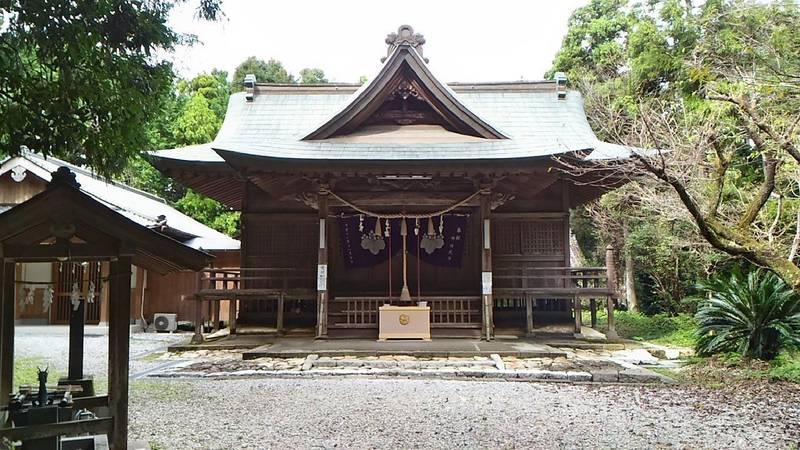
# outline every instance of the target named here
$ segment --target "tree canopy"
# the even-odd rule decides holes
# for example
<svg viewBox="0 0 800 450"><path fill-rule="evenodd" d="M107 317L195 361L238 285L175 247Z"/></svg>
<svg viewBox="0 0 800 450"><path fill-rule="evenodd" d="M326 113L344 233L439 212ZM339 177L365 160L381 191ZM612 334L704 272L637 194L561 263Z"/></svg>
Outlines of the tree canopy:
<svg viewBox="0 0 800 450"><path fill-rule="evenodd" d="M168 15L177 1L144 2L127 0L99 2L66 2L59 0L41 0L31 3L18 0L0 0L0 14L5 21L0 28L0 154L18 154L23 146L46 155L52 155L89 165L105 175L119 172L128 158L148 146L148 136L144 124L157 117L161 100L172 86L172 69L166 57L177 45L187 42L189 38L172 30L167 23ZM214 20L220 13L220 0L200 0L197 16Z"/></svg>
<svg viewBox="0 0 800 450"><path fill-rule="evenodd" d="M781 1L768 4L745 0L710 0L698 6L676 0L665 0L631 3L620 0L595 0L576 11L552 70L569 72L572 83L584 92L589 119L600 137L643 148L670 150L636 154L627 164L614 163L600 169L631 182L589 209L593 219L614 222L616 226L603 228L604 240L619 240L624 228L630 237L623 245L626 251L637 252L647 279L652 282L672 272L684 271L676 297L683 297L695 281L722 259L711 248L774 270L792 287L800 289L800 273L796 262L800 221L800 204L797 185L798 141L796 125L800 119L798 110L800 47L796 30L800 24L800 10L795 2ZM688 255L695 263L679 269ZM658 251L668 257L659 267ZM616 237L607 235L616 228Z"/></svg>

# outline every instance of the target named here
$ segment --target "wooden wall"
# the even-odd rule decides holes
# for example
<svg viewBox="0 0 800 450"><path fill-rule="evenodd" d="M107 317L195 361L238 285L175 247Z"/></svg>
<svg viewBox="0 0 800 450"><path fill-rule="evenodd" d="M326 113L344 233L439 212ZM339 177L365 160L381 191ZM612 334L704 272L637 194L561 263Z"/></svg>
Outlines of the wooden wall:
<svg viewBox="0 0 800 450"><path fill-rule="evenodd" d="M0 176L0 204L8 205L21 203L44 190L46 186L45 182L31 173L27 173L25 179L21 182L15 182L11 177L11 171Z"/></svg>
<svg viewBox="0 0 800 450"><path fill-rule="evenodd" d="M196 282L197 277L195 272L178 272L165 275L149 272L147 282L147 288L145 292L145 301L144 314L147 321L152 323L154 314L159 313L177 313L179 321L193 321L196 302L189 300L181 300L183 295L193 295L197 290ZM240 251L221 251L212 253L216 257L212 263L212 267L219 267L234 268L240 265ZM140 268L137 278L137 289L133 292L136 296L132 300L132 317L138 319L141 311L141 285L143 281L143 272ZM221 320L228 320L227 300L221 306Z"/></svg>

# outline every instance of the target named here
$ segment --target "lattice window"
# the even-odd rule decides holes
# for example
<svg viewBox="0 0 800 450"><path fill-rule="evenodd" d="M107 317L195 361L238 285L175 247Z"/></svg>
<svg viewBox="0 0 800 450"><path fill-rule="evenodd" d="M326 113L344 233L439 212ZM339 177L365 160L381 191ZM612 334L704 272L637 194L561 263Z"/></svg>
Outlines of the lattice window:
<svg viewBox="0 0 800 450"><path fill-rule="evenodd" d="M564 235L563 221L559 220L537 221L513 220L499 220L492 223L492 247L495 256L510 255L543 256L563 255Z"/></svg>
<svg viewBox="0 0 800 450"><path fill-rule="evenodd" d="M520 253L519 240L519 235L520 223L516 221L493 221L492 226L492 248L495 255L511 255Z"/></svg>
<svg viewBox="0 0 800 450"><path fill-rule="evenodd" d="M541 221L539 222L527 222L521 223L520 242L521 254L541 256L548 255L558 255L563 254L563 247L564 243L563 232L563 221Z"/></svg>

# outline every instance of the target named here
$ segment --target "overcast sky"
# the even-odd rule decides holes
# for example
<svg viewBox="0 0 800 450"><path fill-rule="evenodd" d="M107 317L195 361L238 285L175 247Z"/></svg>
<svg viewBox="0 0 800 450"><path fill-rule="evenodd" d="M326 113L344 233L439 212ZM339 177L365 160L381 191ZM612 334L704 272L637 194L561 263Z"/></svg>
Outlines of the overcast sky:
<svg viewBox="0 0 800 450"><path fill-rule="evenodd" d="M522 0L400 1L396 2L347 0L327 1L307 0L301 1L223 0L223 8L226 18L214 24L193 19L195 3L191 1L172 12L172 24L178 31L197 35L201 42L190 48L179 48L174 57L176 67L180 74L187 77L216 68L232 72L239 63L251 55L264 59L275 58L283 62L290 72L296 74L304 67L323 68L330 81L355 82L363 75L371 77L376 73L386 52L385 35L408 23L426 38L424 53L436 75L444 81L504 81L524 79L541 79L549 67L566 31L567 20L574 9L585 4L589 0Z"/></svg>

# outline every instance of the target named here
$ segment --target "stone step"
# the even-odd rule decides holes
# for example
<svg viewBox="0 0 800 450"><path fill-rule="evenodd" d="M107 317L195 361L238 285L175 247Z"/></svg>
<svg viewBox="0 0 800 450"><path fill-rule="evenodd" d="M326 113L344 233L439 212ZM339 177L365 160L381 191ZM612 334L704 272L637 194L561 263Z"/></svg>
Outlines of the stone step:
<svg viewBox="0 0 800 450"><path fill-rule="evenodd" d="M313 367L331 367L354 368L362 367L365 368L398 368L407 369L430 368L442 368L483 367L492 368L496 367L496 362L490 359L470 360L404 360L382 359L371 360L363 359L337 359L322 357L313 362Z"/></svg>

